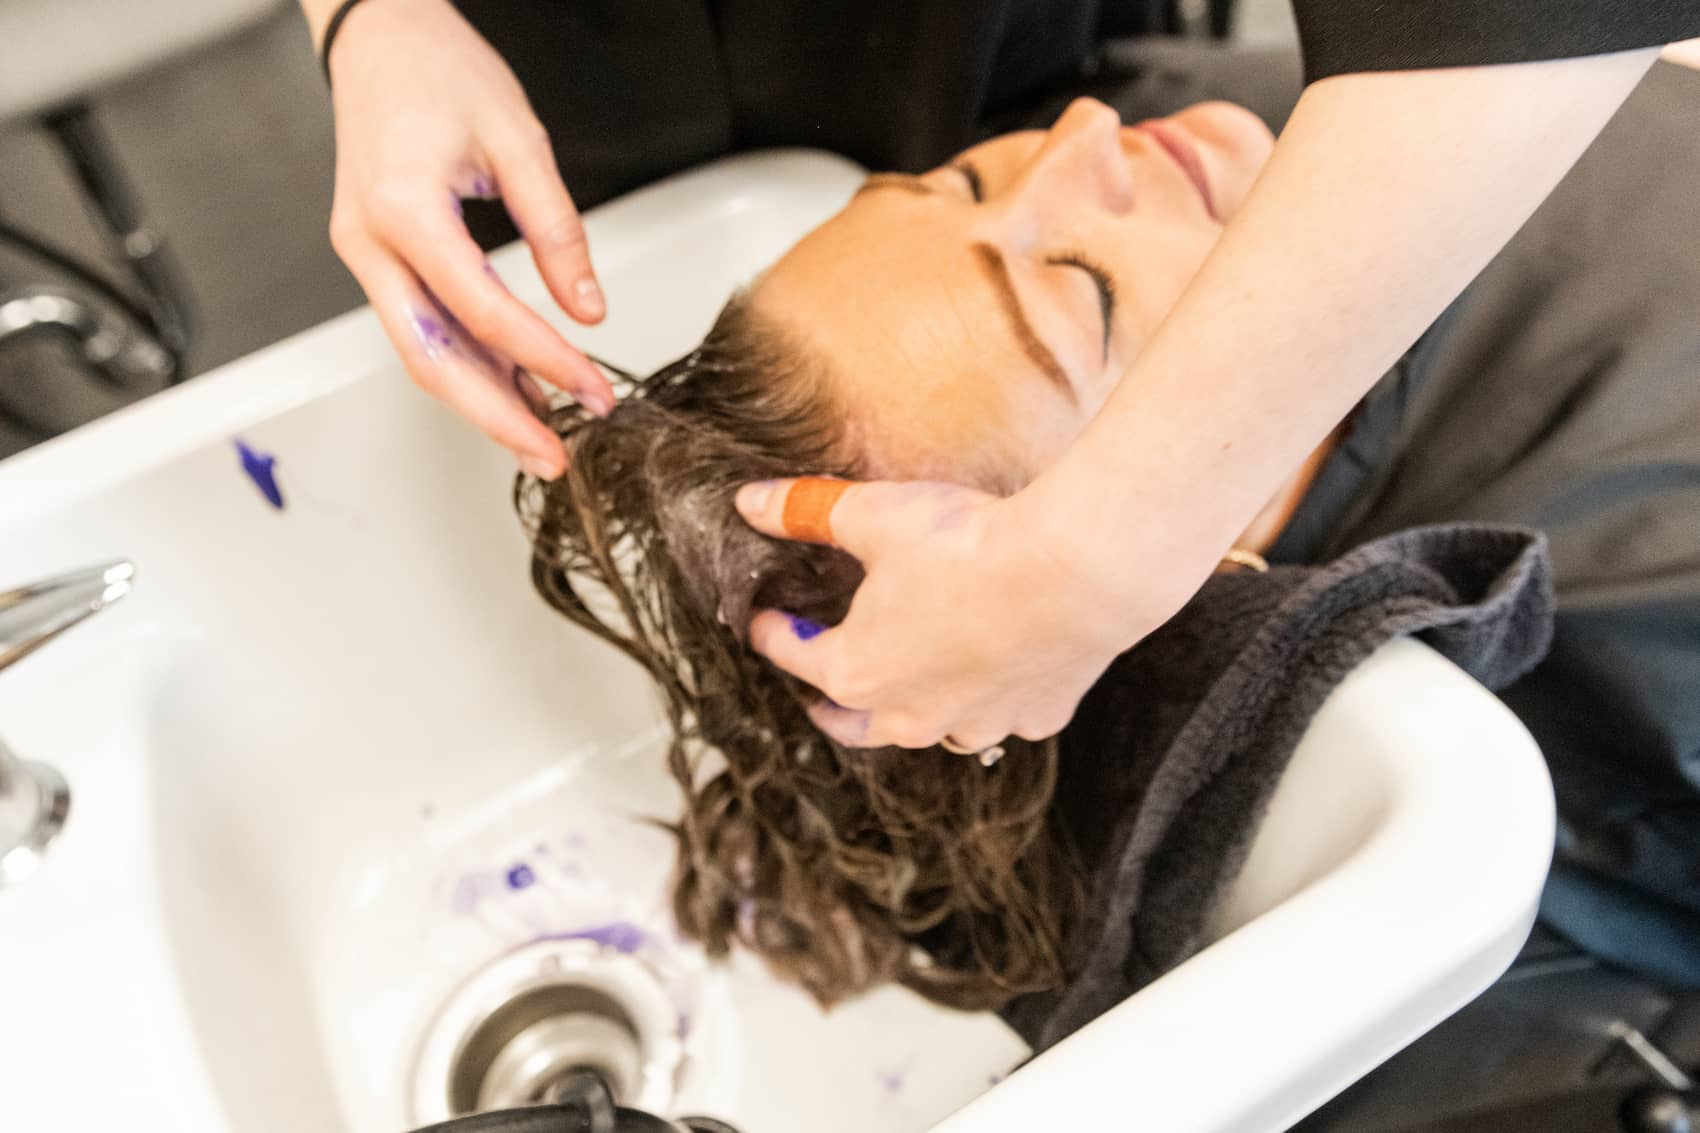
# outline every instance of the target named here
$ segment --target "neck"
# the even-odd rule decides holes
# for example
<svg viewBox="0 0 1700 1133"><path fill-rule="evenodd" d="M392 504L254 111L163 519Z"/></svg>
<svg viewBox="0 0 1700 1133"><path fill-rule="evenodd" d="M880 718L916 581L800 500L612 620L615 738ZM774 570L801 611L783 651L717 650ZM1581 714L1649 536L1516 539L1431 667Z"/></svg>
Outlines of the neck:
<svg viewBox="0 0 1700 1133"><path fill-rule="evenodd" d="M1237 548L1263 554L1275 543L1315 480L1323 464L1332 453L1341 434L1338 428L1309 454L1299 468L1268 501L1235 543Z"/></svg>

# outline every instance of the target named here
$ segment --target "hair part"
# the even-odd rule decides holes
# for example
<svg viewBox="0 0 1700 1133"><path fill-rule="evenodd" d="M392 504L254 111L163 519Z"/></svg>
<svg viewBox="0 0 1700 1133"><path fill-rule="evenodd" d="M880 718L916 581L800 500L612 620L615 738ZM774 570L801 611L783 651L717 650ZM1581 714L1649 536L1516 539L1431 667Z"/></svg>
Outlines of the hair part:
<svg viewBox="0 0 1700 1133"><path fill-rule="evenodd" d="M743 635L754 610L778 607L831 626L843 619L862 573L858 562L839 550L768 538L745 525L732 500L744 482L806 474L858 475L844 415L828 394L827 372L804 346L753 313L746 297L729 302L699 349L641 381L604 420L567 404L548 417L569 448L569 471L555 483L520 476L515 503L533 541L532 582L551 607L634 658L657 683L671 728L667 765L683 791L674 910L680 929L718 957L739 942L828 1005L892 980L951 1007L984 1008L1063 982L1066 935L1077 916L1081 889L1049 809L1057 772L1057 742L1006 741L1007 755L994 769L941 749L845 749L816 730L805 710L820 695L749 649Z"/></svg>

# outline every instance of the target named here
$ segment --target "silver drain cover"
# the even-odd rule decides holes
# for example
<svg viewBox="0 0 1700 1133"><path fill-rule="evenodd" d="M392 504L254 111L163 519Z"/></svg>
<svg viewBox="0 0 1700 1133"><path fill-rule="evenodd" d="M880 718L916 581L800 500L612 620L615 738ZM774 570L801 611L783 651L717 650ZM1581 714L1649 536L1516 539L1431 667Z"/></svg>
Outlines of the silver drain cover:
<svg viewBox="0 0 1700 1133"><path fill-rule="evenodd" d="M549 1103L572 1077L590 1072L603 1081L619 1104L653 1112L669 1111L684 1057L677 1009L655 973L640 960L587 939L544 940L522 947L479 970L452 994L427 1030L414 1071L412 1123L423 1125L486 1110Z"/></svg>

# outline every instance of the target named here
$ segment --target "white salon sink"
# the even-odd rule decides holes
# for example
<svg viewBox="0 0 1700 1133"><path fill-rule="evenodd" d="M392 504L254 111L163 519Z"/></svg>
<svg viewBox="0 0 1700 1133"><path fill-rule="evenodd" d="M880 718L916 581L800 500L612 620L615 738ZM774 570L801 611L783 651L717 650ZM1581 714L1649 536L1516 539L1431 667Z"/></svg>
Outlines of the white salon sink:
<svg viewBox="0 0 1700 1133"><path fill-rule="evenodd" d="M670 1105L727 1118L748 1132L1033 1133L1071 1113L1168 1133L1281 1129L1476 994L1509 962L1528 927L1552 842L1551 792L1535 746L1499 703L1422 645L1395 643L1362 667L1326 706L1289 772L1213 947L1005 1082L1027 1051L994 1017L945 1012L892 988L827 1015L747 961L716 969L671 935L665 913L671 841L641 819L670 816L677 800L658 760L659 717L648 683L628 662L549 612L529 590L526 548L509 504L510 460L408 385L369 313L362 310L0 465L0 588L122 555L139 565L134 595L0 678L0 732L22 755L58 765L74 788L70 825L35 877L0 896L0 1126L79 1133L168 1125L179 1133L393 1133L420 1118L411 1080L428 1024L454 989L480 968L532 941L586 935L660 972L678 1009L685 1061ZM577 340L628 369L653 367L692 346L726 294L847 197L860 172L837 158L791 152L740 158L646 190L595 212L590 227L614 316ZM276 456L285 509L275 510L242 471L232 439ZM541 303L542 290L521 251L495 257L516 292Z"/></svg>

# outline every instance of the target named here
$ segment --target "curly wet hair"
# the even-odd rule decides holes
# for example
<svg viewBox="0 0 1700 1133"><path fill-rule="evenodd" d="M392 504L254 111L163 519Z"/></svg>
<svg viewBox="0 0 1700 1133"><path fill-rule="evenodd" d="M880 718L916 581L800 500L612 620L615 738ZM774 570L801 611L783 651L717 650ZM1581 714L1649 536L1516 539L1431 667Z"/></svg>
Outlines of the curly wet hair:
<svg viewBox="0 0 1700 1133"><path fill-rule="evenodd" d="M635 659L657 684L672 730L667 764L683 791L674 910L680 929L718 957L739 943L828 1005L892 980L945 1005L980 1010L1063 982L1066 939L1081 902L1081 886L1049 807L1057 775L1057 741L1006 740L1007 756L992 769L943 749L845 749L816 730L804 709L820 695L749 649L743 635L753 609L779 607L831 626L842 619L862 572L853 558L837 550L770 539L746 526L732 506L736 488L748 481L810 473L857 476L856 445L809 349L759 318L741 296L729 303L698 350L631 386L605 420L566 404L548 415L571 455L568 473L553 483L521 475L514 498L533 545L532 580L550 606Z"/></svg>

